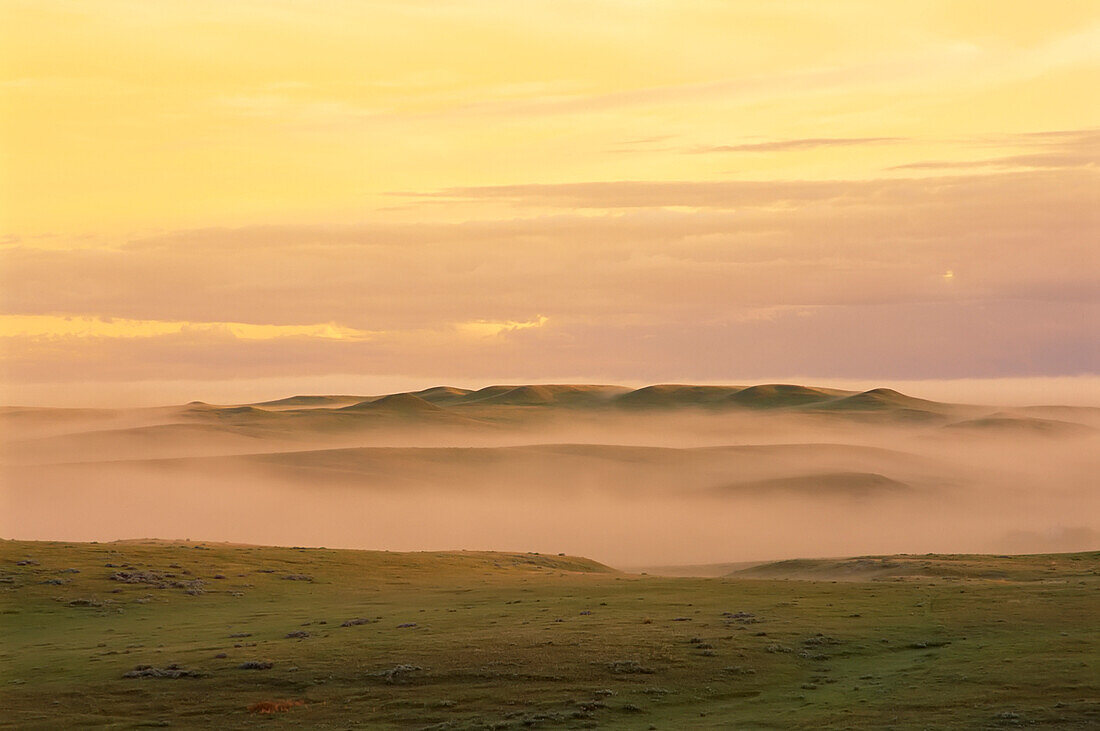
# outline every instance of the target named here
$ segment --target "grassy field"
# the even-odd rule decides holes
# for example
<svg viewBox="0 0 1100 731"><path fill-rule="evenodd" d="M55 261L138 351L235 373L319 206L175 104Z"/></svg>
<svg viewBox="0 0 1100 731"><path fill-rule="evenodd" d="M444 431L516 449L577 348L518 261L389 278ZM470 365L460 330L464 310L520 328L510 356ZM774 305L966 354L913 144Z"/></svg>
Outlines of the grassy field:
<svg viewBox="0 0 1100 731"><path fill-rule="evenodd" d="M484 728L998 728L1023 726L1100 727L1100 553L1023 556L910 556L770 564L722 578L674 578L623 574L588 560L563 556L496 553L397 553L152 542L77 544L0 541L0 726L11 728L133 727Z"/></svg>

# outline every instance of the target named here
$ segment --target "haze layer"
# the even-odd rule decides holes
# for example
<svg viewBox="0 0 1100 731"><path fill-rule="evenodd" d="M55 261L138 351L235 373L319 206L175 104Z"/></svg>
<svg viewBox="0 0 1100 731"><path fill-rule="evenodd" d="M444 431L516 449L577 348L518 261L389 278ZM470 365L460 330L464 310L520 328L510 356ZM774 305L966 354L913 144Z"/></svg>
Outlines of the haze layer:
<svg viewBox="0 0 1100 731"><path fill-rule="evenodd" d="M1068 407L999 408L929 402L886 389L857 392L774 384L749 387L656 386L633 390L610 386L496 386L474 391L444 387L380 397L302 396L258 404L220 406L198 403L153 409L91 410L8 408L1 414L7 436L0 535L26 539L105 540L139 536L402 550L447 549L510 549L586 555L619 565L725 562L791 557L927 551L1010 552L1089 549L1098 541L1100 410Z"/></svg>

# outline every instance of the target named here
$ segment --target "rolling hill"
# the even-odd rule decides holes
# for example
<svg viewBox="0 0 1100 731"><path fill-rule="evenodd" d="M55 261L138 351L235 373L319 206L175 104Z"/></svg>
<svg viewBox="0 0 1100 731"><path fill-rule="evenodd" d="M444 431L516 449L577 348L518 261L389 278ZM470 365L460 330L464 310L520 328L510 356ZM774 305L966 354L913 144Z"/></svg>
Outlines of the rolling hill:
<svg viewBox="0 0 1100 731"><path fill-rule="evenodd" d="M1028 436L1033 435L1051 437L1087 436L1096 433L1098 429L1082 424L1059 420L1020 416L998 413L982 418L965 420L944 425L943 429L962 431L980 435L996 436L1004 434L1011 434Z"/></svg>
<svg viewBox="0 0 1100 731"><path fill-rule="evenodd" d="M825 472L823 473L799 475L723 485L712 490L712 494L729 495L767 495L786 494L810 497L820 497L824 496L862 499L907 493L913 489L911 485L877 473L859 472Z"/></svg>

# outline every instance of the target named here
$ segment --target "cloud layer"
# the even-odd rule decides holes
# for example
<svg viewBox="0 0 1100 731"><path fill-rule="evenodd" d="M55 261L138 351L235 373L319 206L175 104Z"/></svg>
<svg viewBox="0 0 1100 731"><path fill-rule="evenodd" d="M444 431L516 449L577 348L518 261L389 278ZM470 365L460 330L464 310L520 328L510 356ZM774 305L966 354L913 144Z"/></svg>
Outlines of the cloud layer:
<svg viewBox="0 0 1100 731"><path fill-rule="evenodd" d="M66 380L86 374L112 379L302 375L341 372L478 375L598 373L622 380L737 379L760 374L809 373L850 379L1094 374L1100 361L1099 202L1095 170L1069 167L935 177L847 181L621 182L479 187L440 191L443 198L496 199L543 214L455 223L342 226L271 226L181 231L133 240L115 247L56 251L16 245L0 251L5 277L5 364L15 380Z"/></svg>
<svg viewBox="0 0 1100 731"><path fill-rule="evenodd" d="M861 380L1100 374L1100 131L1100 8L1089 2L1006 3L991 15L987 3L956 0L789 2L454 1L443 4L408 1L233 3L203 0L152 7L121 0L85 4L41 0L13 4L0 52L0 132L6 152L0 190L0 365L10 388L199 378L222 382L357 374L399 378L555 380L581 374L608 381L729 380L790 375Z"/></svg>

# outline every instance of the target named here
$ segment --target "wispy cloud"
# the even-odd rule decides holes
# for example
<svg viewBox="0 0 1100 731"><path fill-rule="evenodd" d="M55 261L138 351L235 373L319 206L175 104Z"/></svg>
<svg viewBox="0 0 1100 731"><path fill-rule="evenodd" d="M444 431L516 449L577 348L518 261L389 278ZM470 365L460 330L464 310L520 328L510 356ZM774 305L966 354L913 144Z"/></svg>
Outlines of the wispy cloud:
<svg viewBox="0 0 1100 731"><path fill-rule="evenodd" d="M940 160L920 161L894 166L894 170L933 170L1003 168L1055 169L1100 167L1100 130L1093 129L1034 132L1018 134L986 143L1020 147L1028 151L990 158L966 160Z"/></svg>
<svg viewBox="0 0 1100 731"><path fill-rule="evenodd" d="M445 363L455 377L504 372L580 373L595 362L610 379L721 378L720 368L775 373L794 362L808 372L856 377L953 376L1096 372L1100 359L1095 323L1100 316L1098 175L1094 169L1074 167L862 180L804 181L623 181L478 187L441 191L445 195L513 205L528 214L452 223L267 226L182 230L102 248L43 249L17 244L0 250L4 309L18 318L77 314L77 324L52 320L15 330L0 356L13 380L176 374L182 377L345 372L349 365L379 373L413 373ZM187 286L164 287L164 271ZM49 339L70 327L87 334Z"/></svg>
<svg viewBox="0 0 1100 731"><path fill-rule="evenodd" d="M270 340L284 338L318 338L326 340L360 341L370 339L375 333L330 323L303 325L285 325L232 322L201 322L115 318L83 315L77 316L42 315L0 315L0 337L9 337L37 339L83 338L135 339L187 334L207 334L222 335L241 340Z"/></svg>
<svg viewBox="0 0 1100 731"><path fill-rule="evenodd" d="M917 177L839 180L768 180L698 181L616 180L553 184L540 183L447 188L433 193L412 194L417 197L459 200L497 200L523 206L571 209L613 209L677 207L694 208L735 209L776 206L802 206L828 201L847 206L878 205L899 205L925 198L935 190L953 190L962 195L999 188L1006 192L1022 187L1030 187L1039 178L1020 172L999 171L921 178Z"/></svg>
<svg viewBox="0 0 1100 731"><path fill-rule="evenodd" d="M534 319L527 321L505 320L501 321L487 320L474 320L456 324L456 329L465 334L481 337L492 337L521 330L543 327L550 319L541 315Z"/></svg>
<svg viewBox="0 0 1100 731"><path fill-rule="evenodd" d="M698 146L687 151L699 154L708 153L741 152L781 152L810 149L825 147L835 147L882 143L900 142L905 138L893 137L850 137L846 138L835 137L831 138L803 138L731 145Z"/></svg>

